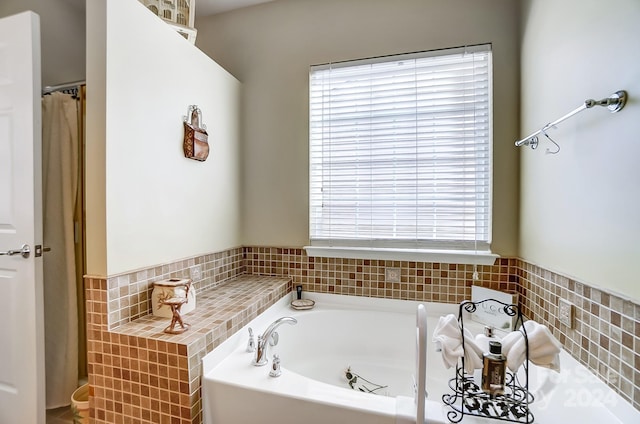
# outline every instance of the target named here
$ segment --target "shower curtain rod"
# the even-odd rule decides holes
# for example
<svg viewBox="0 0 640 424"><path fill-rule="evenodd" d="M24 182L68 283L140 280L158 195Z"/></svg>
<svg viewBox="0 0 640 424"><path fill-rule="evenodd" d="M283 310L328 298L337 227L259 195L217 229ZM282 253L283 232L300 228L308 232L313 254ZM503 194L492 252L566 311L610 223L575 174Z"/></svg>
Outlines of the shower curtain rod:
<svg viewBox="0 0 640 424"><path fill-rule="evenodd" d="M580 112L594 106L605 106L613 113L617 112L623 108L626 102L627 94L623 89L614 93L607 98L597 101L592 99L588 99L579 107L558 119L557 120L547 124L537 131L522 139L515 142L516 147L524 146L529 146L533 149L537 148L538 142L538 136L540 133L544 133L551 128Z"/></svg>
<svg viewBox="0 0 640 424"><path fill-rule="evenodd" d="M42 89L42 93L43 95L52 93L57 91L61 91L69 89L77 88L82 85L84 85L87 83L84 81L76 81L74 82L70 82L62 84L51 86L47 86Z"/></svg>

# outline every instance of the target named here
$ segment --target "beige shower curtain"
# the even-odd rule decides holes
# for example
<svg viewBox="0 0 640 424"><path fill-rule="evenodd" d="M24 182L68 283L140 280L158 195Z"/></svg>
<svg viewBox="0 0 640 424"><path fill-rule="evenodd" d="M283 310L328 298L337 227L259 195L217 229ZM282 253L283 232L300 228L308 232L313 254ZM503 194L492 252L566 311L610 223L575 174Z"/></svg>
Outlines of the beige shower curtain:
<svg viewBox="0 0 640 424"><path fill-rule="evenodd" d="M46 386L46 405L48 409L69 405L71 396L78 383L78 330L75 249L74 212L78 194L78 112L76 100L69 94L55 92L42 98L42 128L43 132L42 145L43 183L43 238L44 246L51 247L50 251L44 254L45 342Z"/></svg>

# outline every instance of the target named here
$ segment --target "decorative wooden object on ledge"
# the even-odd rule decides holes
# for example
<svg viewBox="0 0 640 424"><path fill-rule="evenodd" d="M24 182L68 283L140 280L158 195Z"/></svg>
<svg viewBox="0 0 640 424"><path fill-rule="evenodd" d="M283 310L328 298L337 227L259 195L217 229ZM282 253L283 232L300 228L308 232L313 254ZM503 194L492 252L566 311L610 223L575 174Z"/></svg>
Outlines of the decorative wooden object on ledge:
<svg viewBox="0 0 640 424"><path fill-rule="evenodd" d="M163 330L168 334L182 334L190 328L190 324L184 323L180 314L180 309L183 304L187 302L187 298L181 298L176 297L172 298L161 301L164 305L168 305L171 309L172 313L172 317L171 324ZM180 325L180 328L176 328L176 323Z"/></svg>

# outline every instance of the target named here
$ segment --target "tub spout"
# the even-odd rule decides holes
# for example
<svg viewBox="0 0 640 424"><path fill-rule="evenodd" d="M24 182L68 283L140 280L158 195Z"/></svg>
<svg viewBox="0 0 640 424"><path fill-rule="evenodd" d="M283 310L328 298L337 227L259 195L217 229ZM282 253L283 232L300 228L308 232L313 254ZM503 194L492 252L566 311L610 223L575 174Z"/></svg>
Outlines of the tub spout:
<svg viewBox="0 0 640 424"><path fill-rule="evenodd" d="M256 349L256 354L252 362L253 366L262 366L268 363L267 350L270 343L274 347L278 342L278 333L274 331L281 325L286 323L292 325L297 323L296 319L292 317L283 317L278 319L271 324L269 326L262 335L258 336L258 339Z"/></svg>

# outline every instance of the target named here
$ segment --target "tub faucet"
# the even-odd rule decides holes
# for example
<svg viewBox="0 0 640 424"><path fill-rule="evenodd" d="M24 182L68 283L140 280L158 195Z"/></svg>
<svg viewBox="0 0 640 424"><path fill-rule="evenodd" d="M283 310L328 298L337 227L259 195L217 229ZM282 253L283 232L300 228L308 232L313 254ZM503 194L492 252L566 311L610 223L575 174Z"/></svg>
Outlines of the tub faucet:
<svg viewBox="0 0 640 424"><path fill-rule="evenodd" d="M278 319L271 324L269 326L261 336L259 334L256 349L256 354L252 362L253 366L262 366L268 363L267 350L270 343L274 347L278 342L278 333L275 332L276 328L285 323L293 325L297 323L296 319L292 317L283 317Z"/></svg>

